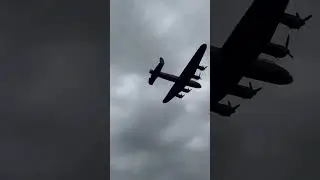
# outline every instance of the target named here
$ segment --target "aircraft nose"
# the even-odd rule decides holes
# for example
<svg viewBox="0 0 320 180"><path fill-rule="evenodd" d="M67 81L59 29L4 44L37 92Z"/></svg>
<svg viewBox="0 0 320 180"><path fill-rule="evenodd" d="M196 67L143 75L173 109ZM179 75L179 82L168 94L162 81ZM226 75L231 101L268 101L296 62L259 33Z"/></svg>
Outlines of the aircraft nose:
<svg viewBox="0 0 320 180"><path fill-rule="evenodd" d="M293 82L293 78L289 73L287 80L287 84L291 84Z"/></svg>

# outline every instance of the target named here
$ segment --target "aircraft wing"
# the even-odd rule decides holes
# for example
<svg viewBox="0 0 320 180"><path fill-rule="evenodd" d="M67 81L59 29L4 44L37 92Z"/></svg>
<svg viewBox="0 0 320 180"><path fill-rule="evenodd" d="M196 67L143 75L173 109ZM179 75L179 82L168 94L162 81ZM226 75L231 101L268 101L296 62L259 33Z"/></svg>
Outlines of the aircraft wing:
<svg viewBox="0 0 320 180"><path fill-rule="evenodd" d="M188 83L196 72L196 71L199 67L199 65L204 54L206 50L207 46L206 44L202 44L196 52L188 64L180 75L178 79L172 87L166 96L163 101L163 103L167 103L168 102L173 98L179 94Z"/></svg>
<svg viewBox="0 0 320 180"><path fill-rule="evenodd" d="M211 109L216 106L219 101L225 97L230 91L230 89L235 87L248 71L251 66L255 63L259 56L263 51L266 46L271 40L273 36L289 2L289 0L255 0L235 28L225 43L220 50L219 58L223 59L223 65L214 65L211 70L210 81L211 90L210 97L210 103ZM211 62L214 62L215 57L211 55Z"/></svg>
<svg viewBox="0 0 320 180"><path fill-rule="evenodd" d="M181 92L181 91L184 87L185 85L181 83L181 80L180 82L176 82L169 91L165 98L164 97L163 103L167 103L168 102Z"/></svg>

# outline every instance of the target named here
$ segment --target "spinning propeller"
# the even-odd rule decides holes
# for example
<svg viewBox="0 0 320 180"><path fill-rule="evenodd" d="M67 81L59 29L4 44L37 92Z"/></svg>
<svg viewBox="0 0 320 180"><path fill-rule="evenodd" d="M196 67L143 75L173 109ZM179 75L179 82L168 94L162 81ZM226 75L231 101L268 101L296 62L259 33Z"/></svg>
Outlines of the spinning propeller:
<svg viewBox="0 0 320 180"><path fill-rule="evenodd" d="M201 76L201 72L200 71L198 76L200 80L202 80Z"/></svg>
<svg viewBox="0 0 320 180"><path fill-rule="evenodd" d="M288 47L290 42L290 34L288 34L285 45L285 49L286 48L288 52L286 53L292 58L293 58L293 54L292 56L291 52Z"/></svg>
<svg viewBox="0 0 320 180"><path fill-rule="evenodd" d="M296 17L298 18L300 23L300 27L304 26L305 25L307 21L311 19L313 15L310 15L304 18L301 18L300 14L298 13L296 13Z"/></svg>
<svg viewBox="0 0 320 180"><path fill-rule="evenodd" d="M313 16L313 15L306 16L305 18L301 18L300 14L298 12L295 14L299 22L299 27L295 27L297 28L295 29L299 31L301 28L301 27L306 25L306 22L310 20ZM291 29L290 27L288 37L287 39L289 39L289 36L291 32L292 27ZM292 56L293 55L289 54L288 55L292 58Z"/></svg>
<svg viewBox="0 0 320 180"><path fill-rule="evenodd" d="M237 106L232 107L232 105L230 101L226 102L228 103L229 108L233 110L234 111L240 107L240 104L236 105Z"/></svg>
<svg viewBox="0 0 320 180"><path fill-rule="evenodd" d="M253 87L251 82L249 82L249 85L250 89L256 93L260 91L262 88L262 87L255 89Z"/></svg>
<svg viewBox="0 0 320 180"><path fill-rule="evenodd" d="M190 88L184 88L186 89L182 90L183 92L188 93L193 89Z"/></svg>

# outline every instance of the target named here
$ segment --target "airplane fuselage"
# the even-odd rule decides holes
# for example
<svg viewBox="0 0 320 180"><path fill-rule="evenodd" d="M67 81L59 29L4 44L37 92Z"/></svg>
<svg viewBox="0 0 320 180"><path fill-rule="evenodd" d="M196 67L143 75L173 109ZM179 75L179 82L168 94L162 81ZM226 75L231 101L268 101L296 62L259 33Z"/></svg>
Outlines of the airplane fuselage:
<svg viewBox="0 0 320 180"><path fill-rule="evenodd" d="M231 88L238 84L246 72L248 72L261 53L270 41L289 2L289 0L255 0L251 6L235 28L220 51L211 56L211 72L210 79L211 89L210 102L212 106L222 99L227 95ZM279 74L285 74L285 78L293 79L292 78L283 67L280 71L277 65ZM263 68L267 70L267 67Z"/></svg>
<svg viewBox="0 0 320 180"><path fill-rule="evenodd" d="M159 77L160 78L173 82L176 82L177 81L179 77L174 75L162 72L160 72ZM201 85L197 82L193 80L190 80L187 84L187 86L195 88L201 88Z"/></svg>

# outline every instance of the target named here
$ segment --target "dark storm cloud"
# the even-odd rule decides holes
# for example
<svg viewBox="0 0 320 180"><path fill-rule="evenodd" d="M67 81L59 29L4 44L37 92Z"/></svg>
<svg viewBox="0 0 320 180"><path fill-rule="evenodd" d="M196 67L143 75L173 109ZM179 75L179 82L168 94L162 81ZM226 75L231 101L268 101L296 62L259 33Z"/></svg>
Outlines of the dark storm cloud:
<svg viewBox="0 0 320 180"><path fill-rule="evenodd" d="M1 42L0 46L1 64L0 68L2 84L0 92L1 96L0 125L1 129L0 168L1 178L6 179L104 179L108 176L105 155L107 151L104 135L107 130L101 118L107 120L108 116L104 112L107 108L102 90L102 80L108 77L101 77L102 67L108 68L105 52L107 41L107 24L105 20L108 11L104 9L107 5L75 1L44 1L22 2L2 1L0 8L1 27L0 32Z"/></svg>
<svg viewBox="0 0 320 180"><path fill-rule="evenodd" d="M292 85L280 87L272 85L263 85L265 88L253 99L249 101L241 100L241 106L238 111L232 118L228 119L223 118L213 115L211 118L212 127L211 132L215 143L210 145L215 147L215 171L216 179L221 180L225 179L229 180L236 179L277 179L281 180L286 179L319 179L316 167L320 159L319 154L319 121L318 105L320 101L319 95L320 87L316 80L319 75L320 63L318 63L319 55L317 48L317 44L319 24L316 18L318 16L319 2L291 1L287 10L290 13L300 12L303 17L313 13L315 18L308 22L306 27L297 32L292 32L293 39L291 45L292 52L295 56L295 60L290 60L286 59L279 63L291 72L295 80ZM241 17L252 1L247 0L240 3L237 1L215 1L215 6L211 6L211 11L216 12L211 19L211 28L215 25L219 28L212 29L211 40L217 39L218 44L222 44ZM272 41L279 42L284 42L286 31L285 27L280 25L278 31Z"/></svg>

